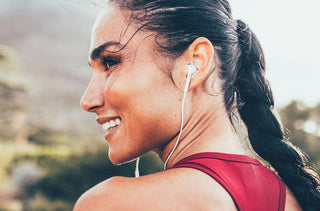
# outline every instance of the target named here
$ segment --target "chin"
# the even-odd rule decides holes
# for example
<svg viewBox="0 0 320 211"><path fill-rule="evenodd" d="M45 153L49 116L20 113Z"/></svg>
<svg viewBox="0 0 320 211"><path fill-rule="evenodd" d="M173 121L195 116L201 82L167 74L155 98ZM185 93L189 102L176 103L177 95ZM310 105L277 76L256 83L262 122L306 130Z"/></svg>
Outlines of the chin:
<svg viewBox="0 0 320 211"><path fill-rule="evenodd" d="M131 156L128 154L125 156L120 153L116 153L110 150L108 154L109 158L112 163L112 164L117 165L119 165L130 162L136 159L139 156Z"/></svg>

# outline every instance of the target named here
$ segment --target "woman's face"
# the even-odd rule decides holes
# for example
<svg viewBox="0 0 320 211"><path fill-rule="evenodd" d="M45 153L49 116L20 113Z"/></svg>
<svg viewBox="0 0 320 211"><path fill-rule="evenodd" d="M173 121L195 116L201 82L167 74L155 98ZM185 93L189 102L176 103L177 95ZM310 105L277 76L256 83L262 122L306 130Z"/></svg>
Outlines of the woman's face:
<svg viewBox="0 0 320 211"><path fill-rule="evenodd" d="M170 78L170 71L165 68L169 66L166 59L160 56L155 51L156 46L153 34L151 32L141 31L134 35L137 29L133 23L128 26L122 13L117 7L108 7L103 10L98 17L93 29L90 49L89 62L93 72L91 79L86 91L81 100L81 104L82 108L89 112L95 112L97 116L97 122L102 125L106 133L105 138L109 144L109 156L114 165L131 160L146 152L154 149L159 150L178 133L180 125L180 118L181 100L182 92L175 85ZM128 43L122 50L121 48L127 43Z"/></svg>

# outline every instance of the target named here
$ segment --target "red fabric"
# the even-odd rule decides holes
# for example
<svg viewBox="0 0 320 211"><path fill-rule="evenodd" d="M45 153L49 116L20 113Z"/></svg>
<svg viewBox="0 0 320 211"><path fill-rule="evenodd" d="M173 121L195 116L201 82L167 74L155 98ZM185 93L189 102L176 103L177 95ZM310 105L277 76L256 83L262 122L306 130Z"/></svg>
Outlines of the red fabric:
<svg viewBox="0 0 320 211"><path fill-rule="evenodd" d="M206 152L189 156L183 159L171 168L186 167L197 169L209 175L217 181L226 189L233 199L239 211L284 211L286 193L284 183L258 161L248 156L242 155L230 154L211 152Z"/></svg>

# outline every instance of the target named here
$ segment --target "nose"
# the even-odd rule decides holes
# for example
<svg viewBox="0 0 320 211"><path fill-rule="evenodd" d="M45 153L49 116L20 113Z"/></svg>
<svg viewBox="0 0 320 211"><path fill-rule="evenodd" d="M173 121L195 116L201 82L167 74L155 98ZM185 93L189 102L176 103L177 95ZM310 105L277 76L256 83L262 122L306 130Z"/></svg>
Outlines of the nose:
<svg viewBox="0 0 320 211"><path fill-rule="evenodd" d="M99 108L103 107L105 103L103 94L104 86L103 87L104 82L98 78L94 76L93 75L86 90L82 97L80 102L81 106L85 111L90 112L94 112Z"/></svg>

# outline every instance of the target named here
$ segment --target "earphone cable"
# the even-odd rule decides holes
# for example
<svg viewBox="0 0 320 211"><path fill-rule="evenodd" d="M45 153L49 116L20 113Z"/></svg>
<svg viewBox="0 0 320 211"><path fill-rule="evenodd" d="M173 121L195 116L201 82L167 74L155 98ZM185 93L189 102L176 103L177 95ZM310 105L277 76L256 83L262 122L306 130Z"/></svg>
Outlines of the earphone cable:
<svg viewBox="0 0 320 211"><path fill-rule="evenodd" d="M136 160L135 174L135 176L136 178L140 176L139 173L139 164L140 158L139 156Z"/></svg>
<svg viewBox="0 0 320 211"><path fill-rule="evenodd" d="M175 145L168 156L164 164L164 170L166 169L168 160L169 160L176 148L179 142L181 135L184 123L184 108L185 100L187 93L187 91L184 91L184 94L182 102L181 115L181 124L179 133L178 138L175 144Z"/></svg>

